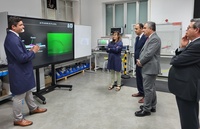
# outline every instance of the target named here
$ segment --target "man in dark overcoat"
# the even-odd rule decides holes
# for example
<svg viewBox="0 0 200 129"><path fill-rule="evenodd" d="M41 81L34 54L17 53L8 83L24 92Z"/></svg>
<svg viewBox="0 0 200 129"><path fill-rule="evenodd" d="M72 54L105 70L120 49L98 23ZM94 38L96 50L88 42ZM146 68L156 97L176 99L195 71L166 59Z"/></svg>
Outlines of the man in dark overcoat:
<svg viewBox="0 0 200 129"><path fill-rule="evenodd" d="M8 28L7 35L5 39L4 46L7 58L8 65L9 77L10 89L13 96L13 109L14 121L14 125L23 126L27 126L32 124L34 122L24 119L22 112L22 106L23 100L25 100L27 104L31 114L37 113L41 113L47 111L47 109L43 108L39 108L34 101L31 89L35 87L35 80L33 71L32 60L34 59L35 55L39 50L40 49L38 45L33 46L30 51L26 49L24 44L21 40L18 34L24 32L24 26L21 18L17 17L10 17L8 20Z"/></svg>

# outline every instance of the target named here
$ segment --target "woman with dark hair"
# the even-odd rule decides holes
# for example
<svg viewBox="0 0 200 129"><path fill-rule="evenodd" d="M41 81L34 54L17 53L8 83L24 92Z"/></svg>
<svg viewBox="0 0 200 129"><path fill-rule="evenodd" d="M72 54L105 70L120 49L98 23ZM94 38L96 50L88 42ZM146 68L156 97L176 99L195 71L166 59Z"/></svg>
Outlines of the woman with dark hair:
<svg viewBox="0 0 200 129"><path fill-rule="evenodd" d="M121 87L121 70L122 66L121 53L123 46L123 44L121 40L121 36L119 32L117 31L116 31L113 33L112 40L108 45L107 49L108 55L108 62L107 69L109 69L111 73L111 80L110 85L108 89L109 90L113 89L114 88L115 76L116 74L117 78L117 84L116 91L120 91Z"/></svg>

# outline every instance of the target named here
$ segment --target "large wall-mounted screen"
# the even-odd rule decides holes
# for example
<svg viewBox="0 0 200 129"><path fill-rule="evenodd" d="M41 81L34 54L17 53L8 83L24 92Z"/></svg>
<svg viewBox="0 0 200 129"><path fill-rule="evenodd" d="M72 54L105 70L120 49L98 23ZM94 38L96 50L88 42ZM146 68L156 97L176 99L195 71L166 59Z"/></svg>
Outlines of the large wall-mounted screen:
<svg viewBox="0 0 200 129"><path fill-rule="evenodd" d="M42 67L50 64L54 64L61 63L67 61L73 60L74 58L74 23L72 22L61 21L42 19L25 17L21 17L25 27L25 32L21 33L20 36L26 47L28 51L32 46L36 44L40 46L40 50L36 55L34 60L33 61L33 66L36 67ZM10 17L11 15L7 16Z"/></svg>

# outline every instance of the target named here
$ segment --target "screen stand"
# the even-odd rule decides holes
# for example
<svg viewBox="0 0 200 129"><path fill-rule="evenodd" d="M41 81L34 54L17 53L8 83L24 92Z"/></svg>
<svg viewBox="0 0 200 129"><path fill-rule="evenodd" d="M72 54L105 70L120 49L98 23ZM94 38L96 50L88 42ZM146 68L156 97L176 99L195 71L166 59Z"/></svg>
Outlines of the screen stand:
<svg viewBox="0 0 200 129"><path fill-rule="evenodd" d="M73 90L72 89L72 85L64 85L56 84L56 80L55 75L56 77L55 69L55 65L53 64L51 65L52 79L52 86L56 87L54 88L58 87L59 88L64 87L65 88L69 88L69 91Z"/></svg>
<svg viewBox="0 0 200 129"><path fill-rule="evenodd" d="M33 92L33 96L34 95L39 98L42 102L44 104L46 104L46 99L42 94L42 93L46 92L44 93L52 91L57 87L60 88L62 88L60 87L69 88L69 91L73 90L72 89L72 85L60 85L56 84L56 81L55 74L56 76L55 71L55 65L52 64L51 66L52 78L52 82L51 86L48 87L41 90L40 89L40 79L39 68L34 69L36 70L36 92Z"/></svg>
<svg viewBox="0 0 200 129"><path fill-rule="evenodd" d="M36 71L36 92L33 92L33 96L34 95L40 99L41 101L42 99L42 103L45 104L46 104L46 98L45 97L41 95L40 90L40 81L39 68L37 68Z"/></svg>

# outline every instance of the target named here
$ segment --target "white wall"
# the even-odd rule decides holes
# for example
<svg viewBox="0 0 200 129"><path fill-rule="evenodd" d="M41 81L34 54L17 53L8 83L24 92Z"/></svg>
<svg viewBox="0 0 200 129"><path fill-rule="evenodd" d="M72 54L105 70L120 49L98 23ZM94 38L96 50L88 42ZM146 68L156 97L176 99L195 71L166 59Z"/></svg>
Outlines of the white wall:
<svg viewBox="0 0 200 129"><path fill-rule="evenodd" d="M9 15L28 16L26 17L40 17L38 18L42 17L41 0L32 0L34 1L28 0L20 0L20 3L19 0L1 0L0 8L0 12L8 12ZM1 36L0 39L0 43L1 49L0 47L1 52L0 57L6 57L4 56L5 54L4 55L3 43L5 38L6 32L5 28L1 28L1 32L0 30L2 36L4 37ZM2 21L3 24L3 19L1 19Z"/></svg>
<svg viewBox="0 0 200 129"><path fill-rule="evenodd" d="M81 5L80 9L81 7L80 20L80 24L83 25L90 25L91 23L91 19L93 19L91 15L94 15L92 14L96 11L93 10L93 6L92 6L91 2L94 2L91 0L81 0ZM96 0L94 1L97 2Z"/></svg>
<svg viewBox="0 0 200 129"><path fill-rule="evenodd" d="M164 23L165 19L169 19L169 22L182 22L183 26L182 25L183 30L183 34L182 35L185 33L185 29L188 25L190 20L193 16L193 10L194 0L149 0L149 14L148 19L157 23ZM114 2L119 1L128 1L126 0L82 0L81 3L81 24L84 24L92 26L92 41L91 39L92 44L92 48L95 48L97 45L97 39L103 36L105 36L105 10L104 3Z"/></svg>
<svg viewBox="0 0 200 129"><path fill-rule="evenodd" d="M10 15L15 15L31 17L42 17L41 0L1 0L0 8L0 12L9 12Z"/></svg>
<svg viewBox="0 0 200 129"><path fill-rule="evenodd" d="M149 20L153 21L157 23L163 23L165 22L165 18L166 19L170 20L167 22L182 22L182 35L184 35L186 29L189 24L190 20L191 19L193 18L194 2L194 0L150 0L149 3L150 3Z"/></svg>

